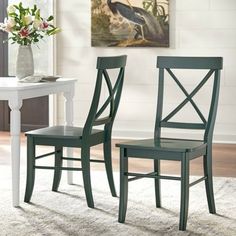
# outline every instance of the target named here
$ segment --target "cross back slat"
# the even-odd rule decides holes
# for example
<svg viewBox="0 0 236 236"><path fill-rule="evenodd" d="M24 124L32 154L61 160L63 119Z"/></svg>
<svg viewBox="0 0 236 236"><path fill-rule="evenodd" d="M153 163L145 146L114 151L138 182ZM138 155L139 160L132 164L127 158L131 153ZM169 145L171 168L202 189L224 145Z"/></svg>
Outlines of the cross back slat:
<svg viewBox="0 0 236 236"><path fill-rule="evenodd" d="M94 94L92 102L87 120L86 120L84 132L91 131L93 126L102 125L112 124L114 120L117 110L120 99L123 84L124 76L124 71L126 63L126 56L108 57L99 57L97 61L97 67L98 71ZM107 98L100 108L98 108L101 95L101 90L104 79L108 90L108 94L109 94ZM110 78L109 73L109 69L119 69L118 75L115 79L114 87L111 83L112 78ZM109 115L103 116L105 111L109 105Z"/></svg>
<svg viewBox="0 0 236 236"><path fill-rule="evenodd" d="M190 94L188 93L184 87L171 70L172 69L167 68L166 69L173 79L183 92L185 94L186 98L168 115L161 121L166 122L172 118L189 102L191 103L193 107L196 111L198 115L202 121L204 125L206 124L206 120L204 116L196 104L192 99L208 80L214 72L214 70L209 70L209 71L206 75L201 81Z"/></svg>
<svg viewBox="0 0 236 236"><path fill-rule="evenodd" d="M218 101L219 88L219 83L220 71L222 68L222 58L218 57L157 57L157 68L159 68L159 76L158 99L157 110L155 130L155 137L161 137L161 127L171 128L192 129L201 129L205 130L204 138L208 138L212 133L213 128L215 120L216 109ZM163 119L162 117L164 89L164 74L165 69L171 77L185 95L186 97L180 104ZM205 76L197 86L193 89L191 93L188 93L182 84L173 72L172 69L201 69L208 70ZM193 98L212 76L214 78L212 96L210 103L210 107L207 119L204 116L192 98ZM189 101L201 120L201 123L183 122L171 122L170 119L174 117Z"/></svg>
<svg viewBox="0 0 236 236"><path fill-rule="evenodd" d="M109 93L109 97L106 100L103 105L97 113L95 117L97 120L105 110L110 103L110 113L111 115L114 105L114 94L115 90L114 92L112 86L110 79L110 78L106 70L104 68L103 75L104 76L106 83Z"/></svg>
<svg viewBox="0 0 236 236"><path fill-rule="evenodd" d="M96 117L96 120L101 116L108 106L110 103L110 112L109 116L112 116L113 111L114 113L115 103L115 98L116 98L120 83L122 82L122 78L124 71L125 70L121 69L118 76L116 81L114 87L112 87L111 80L106 70L103 71L103 73L107 86L109 92L109 96L108 97L104 103L96 114L95 119Z"/></svg>

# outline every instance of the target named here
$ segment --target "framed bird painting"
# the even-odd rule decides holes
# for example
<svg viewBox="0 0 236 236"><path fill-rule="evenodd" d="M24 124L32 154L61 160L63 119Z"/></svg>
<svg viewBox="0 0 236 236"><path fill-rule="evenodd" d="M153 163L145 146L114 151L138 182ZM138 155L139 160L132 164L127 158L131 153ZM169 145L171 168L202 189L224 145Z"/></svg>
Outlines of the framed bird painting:
<svg viewBox="0 0 236 236"><path fill-rule="evenodd" d="M95 47L169 47L169 0L92 0L91 11L91 30L92 34L91 41L91 45Z"/></svg>

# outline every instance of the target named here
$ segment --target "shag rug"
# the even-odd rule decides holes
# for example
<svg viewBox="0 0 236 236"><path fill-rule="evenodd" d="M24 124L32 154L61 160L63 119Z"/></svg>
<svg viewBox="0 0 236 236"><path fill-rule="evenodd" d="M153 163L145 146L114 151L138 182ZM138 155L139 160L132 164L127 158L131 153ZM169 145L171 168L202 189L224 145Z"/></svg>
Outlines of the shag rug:
<svg viewBox="0 0 236 236"><path fill-rule="evenodd" d="M95 202L95 209L91 209L87 207L84 192L81 173L74 173L75 185L67 185L66 180L66 175L63 175L61 185L57 193L51 191L52 176L52 172L47 170L38 170L36 173L36 181L31 204L23 203L25 184L25 170L21 170L21 198L20 207L16 208L12 207L11 188L11 172L10 168L7 164L6 166L0 166L0 235L9 236L42 236L77 235L81 236L86 235L118 235L136 236L149 235L193 235L236 236L236 179L232 178L224 178L218 177L214 178L214 188L217 211L216 215L209 214L207 204L204 183L201 183L190 188L190 198L189 213L187 231L183 232L178 230L180 185L178 181L168 181L162 180L162 208L155 208L154 195L154 181L149 179L142 179L129 183L129 195L126 224L117 223L119 199L111 196L109 190L105 172L92 172L93 193ZM119 174L115 173L116 188L119 189Z"/></svg>

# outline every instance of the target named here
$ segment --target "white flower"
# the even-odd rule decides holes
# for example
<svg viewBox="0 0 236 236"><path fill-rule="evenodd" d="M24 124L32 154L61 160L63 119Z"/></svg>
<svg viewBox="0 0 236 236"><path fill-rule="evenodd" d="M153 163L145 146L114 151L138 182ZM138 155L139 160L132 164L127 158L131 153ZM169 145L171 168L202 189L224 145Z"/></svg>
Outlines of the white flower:
<svg viewBox="0 0 236 236"><path fill-rule="evenodd" d="M33 26L35 29L39 29L42 23L42 20L36 19L33 21Z"/></svg>
<svg viewBox="0 0 236 236"><path fill-rule="evenodd" d="M32 16L28 15L26 16L24 16L23 19L22 19L25 25L29 25L32 21Z"/></svg>
<svg viewBox="0 0 236 236"><path fill-rule="evenodd" d="M12 27L11 27L6 23L0 23L0 30L7 32L12 32Z"/></svg>
<svg viewBox="0 0 236 236"><path fill-rule="evenodd" d="M15 5L9 5L7 8L8 15L10 13L15 13L16 9L14 6Z"/></svg>
<svg viewBox="0 0 236 236"><path fill-rule="evenodd" d="M0 30L1 30L5 31L6 25L4 23L0 23Z"/></svg>
<svg viewBox="0 0 236 236"><path fill-rule="evenodd" d="M15 19L11 17L9 17L7 21L7 25L12 28L13 27L16 25Z"/></svg>
<svg viewBox="0 0 236 236"><path fill-rule="evenodd" d="M22 2L18 4L14 5L8 5L7 10L8 17L4 19L4 23L0 23L0 30L10 33L9 39L13 42L11 43L16 43L22 45L30 45L37 42L45 36L49 36L59 32L61 30L50 23L45 19L40 16L40 10L35 4L33 8L26 7L28 8L23 7ZM50 16L47 18L50 22L53 18L53 16Z"/></svg>

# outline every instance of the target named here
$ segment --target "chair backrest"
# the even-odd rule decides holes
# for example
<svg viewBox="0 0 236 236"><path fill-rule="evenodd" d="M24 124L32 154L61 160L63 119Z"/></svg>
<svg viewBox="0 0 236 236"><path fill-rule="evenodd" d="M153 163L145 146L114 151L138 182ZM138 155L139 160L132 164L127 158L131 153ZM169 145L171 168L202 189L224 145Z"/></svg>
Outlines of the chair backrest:
<svg viewBox="0 0 236 236"><path fill-rule="evenodd" d="M111 128L115 118L119 104L122 90L123 86L124 76L125 69L127 56L123 55L122 56L106 57L97 57L97 76L94 94L93 97L90 109L84 128L83 135L90 135L93 126L104 125L111 130ZM106 84L108 91L108 96L104 103L100 106L99 102L101 99L102 84ZM112 78L109 75L109 72L114 69L118 70L116 78ZM108 108L109 110L108 114L105 114ZM116 81L111 81L111 79L113 79Z"/></svg>
<svg viewBox="0 0 236 236"><path fill-rule="evenodd" d="M159 68L159 78L158 93L157 110L155 126L155 138L161 138L161 128L163 127L167 128L188 129L193 129L204 130L204 141L212 140L213 130L214 127L217 109L219 93L220 81L220 71L223 65L223 58L219 57L178 57L159 56L157 59L157 68ZM173 111L163 118L162 116L163 110L164 84L165 80L164 77L166 71L175 82L185 95L186 97ZM188 93L177 77L173 71L177 69L207 70L205 77L201 81L192 91L191 93ZM212 87L212 93L210 101L209 111L206 119L201 111L193 99L192 99L209 79L213 79ZM187 121L175 122L171 122L170 119L174 117L189 101L193 107L200 118L201 122L199 123L195 123Z"/></svg>

